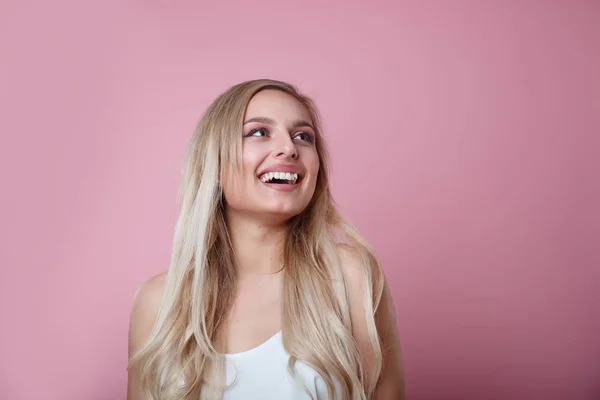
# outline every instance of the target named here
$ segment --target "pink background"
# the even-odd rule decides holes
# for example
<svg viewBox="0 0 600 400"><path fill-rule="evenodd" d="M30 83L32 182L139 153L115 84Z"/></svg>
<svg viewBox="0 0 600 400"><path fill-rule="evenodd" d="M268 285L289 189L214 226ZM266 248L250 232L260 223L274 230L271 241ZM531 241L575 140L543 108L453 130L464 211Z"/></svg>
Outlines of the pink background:
<svg viewBox="0 0 600 400"><path fill-rule="evenodd" d="M1 215L0 344L0 399L125 399L128 320L133 292L146 278L167 269L176 214L175 197L182 152L202 111L217 94L238 81L261 77L289 80L316 99L321 108L334 161L333 190L342 210L370 240L381 257L395 297L404 349L409 399L591 399L600 396L600 319L599 306L600 186L598 158L600 151L600 3L596 1L557 1L297 2L170 1L122 2L23 2L14 0L0 4Z"/></svg>

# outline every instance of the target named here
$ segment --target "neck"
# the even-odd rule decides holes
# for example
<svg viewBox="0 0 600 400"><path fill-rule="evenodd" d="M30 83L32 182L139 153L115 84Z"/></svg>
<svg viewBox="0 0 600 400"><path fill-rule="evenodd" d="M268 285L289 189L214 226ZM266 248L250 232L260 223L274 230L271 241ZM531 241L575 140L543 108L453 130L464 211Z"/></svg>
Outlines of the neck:
<svg viewBox="0 0 600 400"><path fill-rule="evenodd" d="M227 225L236 259L236 266L239 275L274 274L283 270L283 263L282 256L288 228L285 222L267 223L262 219L236 213L232 210L228 210L226 214L227 216Z"/></svg>

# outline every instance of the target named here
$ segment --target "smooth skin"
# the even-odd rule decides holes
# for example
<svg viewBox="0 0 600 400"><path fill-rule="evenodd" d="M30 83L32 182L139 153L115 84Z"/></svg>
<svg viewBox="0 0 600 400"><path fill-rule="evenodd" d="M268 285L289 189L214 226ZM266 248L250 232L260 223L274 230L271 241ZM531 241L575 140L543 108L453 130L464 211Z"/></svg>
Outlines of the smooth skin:
<svg viewBox="0 0 600 400"><path fill-rule="evenodd" d="M315 143L315 134L309 112L293 97L278 90L264 90L255 95L248 105L244 119L242 162L243 166L241 185L234 185L235 176L226 181L223 187L227 205L227 222L238 264L238 279L236 296L224 330L221 350L225 353L237 353L256 347L281 330L282 296L282 280L285 270L279 257L286 232L286 221L305 210L314 192L319 166L319 161ZM376 324L381 337L384 354L384 366L374 399L379 400L404 399L404 384L401 351L394 305L386 282L381 304L376 316ZM361 262L348 247L339 245L339 252L348 293L353 334L359 345L368 382L370 382L373 369L373 354L370 348L362 297L365 287ZM130 318L129 355L138 350L147 340L156 319L164 288L166 272L148 279L135 292ZM293 165L302 171L302 180L293 191L278 191L260 181L259 174L267 168L280 164ZM142 400L137 369L131 368L128 374L127 400Z"/></svg>

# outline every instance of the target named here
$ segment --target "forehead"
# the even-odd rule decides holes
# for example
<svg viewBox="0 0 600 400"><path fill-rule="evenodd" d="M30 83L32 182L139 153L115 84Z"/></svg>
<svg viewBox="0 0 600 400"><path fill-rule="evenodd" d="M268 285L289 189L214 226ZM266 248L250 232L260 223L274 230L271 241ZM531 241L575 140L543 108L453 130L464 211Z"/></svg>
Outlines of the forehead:
<svg viewBox="0 0 600 400"><path fill-rule="evenodd" d="M247 107L244 120L255 117L267 117L281 122L293 120L303 120L312 122L310 114L306 107L302 104L293 96L279 90L272 90L271 89L261 91L252 97Z"/></svg>

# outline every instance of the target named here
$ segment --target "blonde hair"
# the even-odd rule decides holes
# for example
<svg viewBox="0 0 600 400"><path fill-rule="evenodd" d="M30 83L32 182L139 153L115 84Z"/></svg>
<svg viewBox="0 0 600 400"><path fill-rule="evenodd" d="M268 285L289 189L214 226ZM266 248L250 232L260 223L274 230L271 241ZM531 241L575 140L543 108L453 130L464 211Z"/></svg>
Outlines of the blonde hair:
<svg viewBox="0 0 600 400"><path fill-rule="evenodd" d="M154 327L145 345L129 359L129 366L139 365L141 385L145 397L164 400L177 399L221 398L225 387L225 357L214 346L234 298L236 277L234 254L226 226L223 191L221 185L227 171L241 171L242 125L246 108L253 95L267 89L279 90L294 96L310 113L317 138L316 143L320 164L314 196L305 210L290 220L283 256L285 271L283 279L283 343L290 356L288 369L294 376L294 363L299 360L313 367L325 380L331 400L335 393L345 400L365 400L371 398L382 367L382 352L374 317L383 292L383 275L380 264L371 247L337 211L329 189L328 156L322 135L318 112L313 102L288 83L272 80L263 79L239 83L220 95L208 108L199 122L186 153L178 195L178 214L171 258L162 301ZM363 263L366 288L364 300L369 336L374 353L375 365L369 387L365 389L365 376L357 343L353 337L347 295L343 279L338 250L340 240L350 246Z"/></svg>

